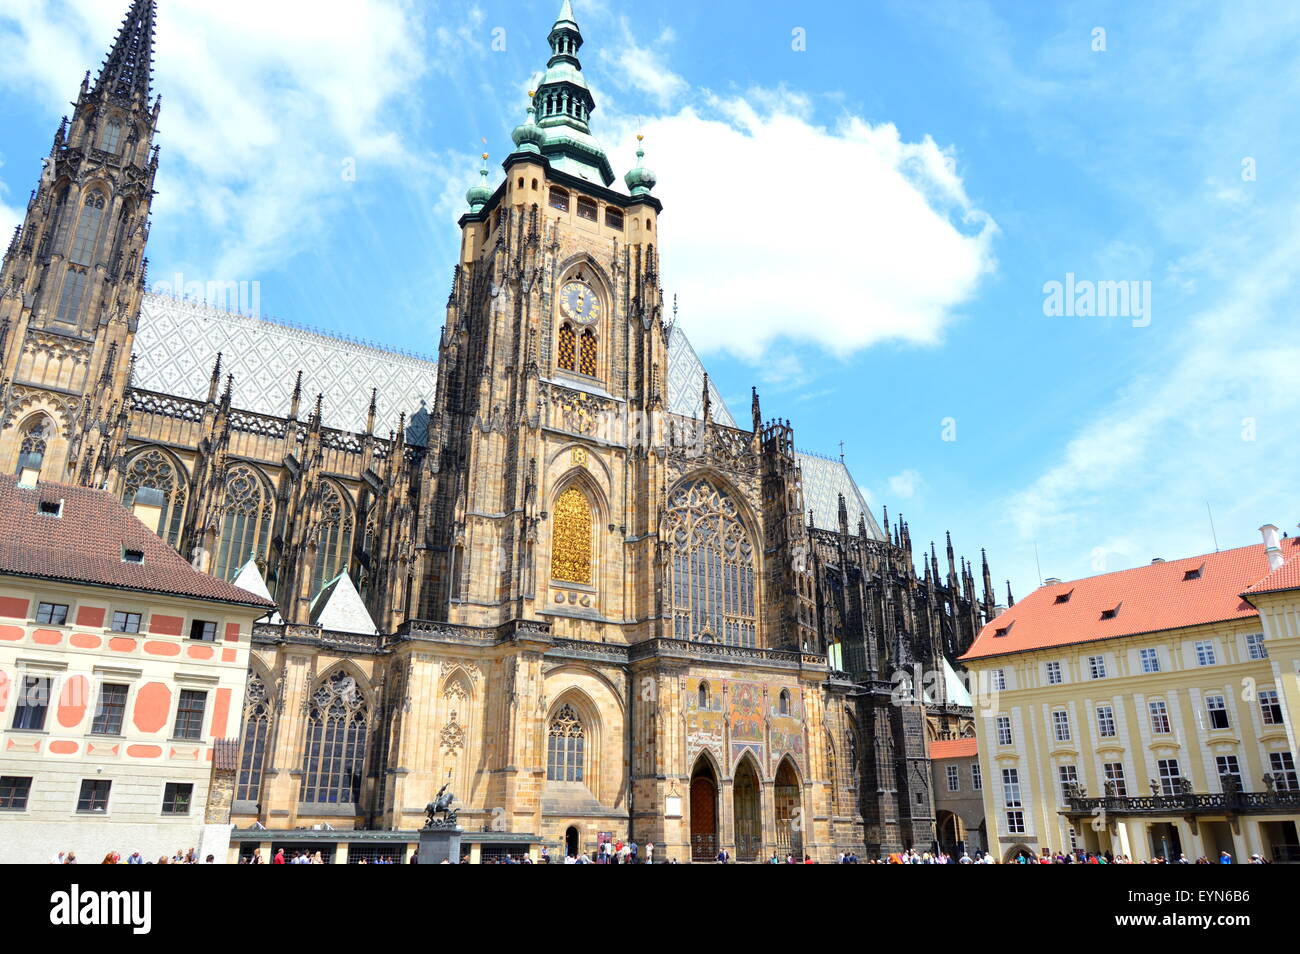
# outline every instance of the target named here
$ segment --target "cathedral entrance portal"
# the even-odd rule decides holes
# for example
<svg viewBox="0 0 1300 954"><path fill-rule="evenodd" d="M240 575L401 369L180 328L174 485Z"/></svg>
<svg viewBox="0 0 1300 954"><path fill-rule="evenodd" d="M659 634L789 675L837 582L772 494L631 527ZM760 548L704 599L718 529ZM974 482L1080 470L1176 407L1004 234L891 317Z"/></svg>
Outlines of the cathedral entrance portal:
<svg viewBox="0 0 1300 954"><path fill-rule="evenodd" d="M566 831L565 837L566 851L566 856L571 857L577 857L579 853L579 833L576 827L570 826Z"/></svg>
<svg viewBox="0 0 1300 954"><path fill-rule="evenodd" d="M718 788L715 774L708 760L702 757L697 762L692 776L690 790L690 815L691 861L713 861L718 850L717 798Z"/></svg>
<svg viewBox="0 0 1300 954"><path fill-rule="evenodd" d="M757 862L761 848L761 821L759 781L751 758L745 757L738 763L733 782L733 802L736 848L736 860L740 862Z"/></svg>
<svg viewBox="0 0 1300 954"><path fill-rule="evenodd" d="M774 789L776 822L776 838L779 851L783 854L792 854L797 862L803 859L803 843L802 836L804 821L801 805L801 795L798 779L788 759L783 759L777 772Z"/></svg>

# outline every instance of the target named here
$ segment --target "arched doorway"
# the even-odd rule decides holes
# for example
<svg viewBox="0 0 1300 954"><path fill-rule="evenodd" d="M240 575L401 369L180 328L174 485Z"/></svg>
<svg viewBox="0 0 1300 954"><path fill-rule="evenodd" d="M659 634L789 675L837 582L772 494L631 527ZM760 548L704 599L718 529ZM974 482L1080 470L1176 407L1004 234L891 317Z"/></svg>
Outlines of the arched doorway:
<svg viewBox="0 0 1300 954"><path fill-rule="evenodd" d="M959 817L953 812L945 810L938 810L936 820L936 832L940 850L950 854L956 854L965 849L966 834Z"/></svg>
<svg viewBox="0 0 1300 954"><path fill-rule="evenodd" d="M757 861L761 850L762 833L759 780L752 758L744 756L736 767L733 783L733 812L736 846L736 860L742 862Z"/></svg>
<svg viewBox="0 0 1300 954"><path fill-rule="evenodd" d="M1017 844L1011 848L1004 854L1003 863L1033 863L1037 860L1037 856L1029 847L1022 844Z"/></svg>
<svg viewBox="0 0 1300 954"><path fill-rule="evenodd" d="M781 854L792 854L798 862L803 859L803 830L805 822L801 807L801 794L798 779L789 759L783 759L776 774L774 790L777 846Z"/></svg>
<svg viewBox="0 0 1300 954"><path fill-rule="evenodd" d="M692 776L690 788L690 829L692 861L711 861L716 857L718 849L717 798L718 787L715 773L709 760L701 756L697 761Z"/></svg>

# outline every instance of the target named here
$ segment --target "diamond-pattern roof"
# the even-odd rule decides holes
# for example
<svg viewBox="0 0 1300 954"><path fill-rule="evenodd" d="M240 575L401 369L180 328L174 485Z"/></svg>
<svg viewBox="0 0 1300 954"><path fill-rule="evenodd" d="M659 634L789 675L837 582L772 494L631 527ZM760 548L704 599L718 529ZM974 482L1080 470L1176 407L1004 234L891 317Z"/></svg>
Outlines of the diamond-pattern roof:
<svg viewBox="0 0 1300 954"><path fill-rule="evenodd" d="M680 326L675 324L671 329L668 344L667 406L672 413L699 419L703 417L702 396L705 370L696 353ZM716 423L735 428L737 424L711 379L709 385L712 418Z"/></svg>
<svg viewBox="0 0 1300 954"><path fill-rule="evenodd" d="M835 531L839 530L838 515L838 497L843 494L848 515L848 526L851 533L858 532L860 518L865 517L867 532L871 538L883 541L885 537L844 462L797 450L796 454L802 471L804 508L813 512L813 525L819 529Z"/></svg>

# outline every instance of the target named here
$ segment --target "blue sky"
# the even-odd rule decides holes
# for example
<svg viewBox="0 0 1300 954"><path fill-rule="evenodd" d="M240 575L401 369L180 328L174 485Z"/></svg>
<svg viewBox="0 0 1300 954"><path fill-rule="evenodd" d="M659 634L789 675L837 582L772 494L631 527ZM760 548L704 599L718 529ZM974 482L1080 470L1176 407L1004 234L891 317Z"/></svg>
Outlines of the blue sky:
<svg viewBox="0 0 1300 954"><path fill-rule="evenodd" d="M739 419L746 419L749 385L758 384L766 415L791 418L799 447L845 457L873 505L907 516L916 542L952 533L959 552L987 547L995 576L1023 596L1041 575L1069 578L1213 549L1207 504L1222 547L1258 542L1260 523L1295 528L1299 337L1294 316L1299 135L1284 106L1300 99L1300 6L1282 3L637 3L573 0L586 41L581 60L598 101L592 124L620 175L632 165L635 132L644 131L647 163L659 173L665 293L679 297L681 321ZM427 4L394 0L161 0L155 87L163 93L162 164L150 244L152 279L259 281L262 312L415 352L435 353L464 200L486 138L495 183L532 76L543 68L558 0ZM83 71L101 59L127 0L0 0L0 227L10 231ZM1044 285L1075 279L1150 283L1150 319L1044 315Z"/></svg>

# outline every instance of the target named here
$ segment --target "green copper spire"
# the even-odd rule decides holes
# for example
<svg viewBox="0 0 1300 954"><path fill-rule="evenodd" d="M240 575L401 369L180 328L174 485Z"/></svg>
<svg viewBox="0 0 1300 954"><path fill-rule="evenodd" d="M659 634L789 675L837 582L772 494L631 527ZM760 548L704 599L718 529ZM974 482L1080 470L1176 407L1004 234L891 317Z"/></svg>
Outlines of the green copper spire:
<svg viewBox="0 0 1300 954"><path fill-rule="evenodd" d="M480 169L480 182L469 189L466 194L466 199L472 213L479 212L492 197L493 191L488 185L487 179L489 174L486 163L489 156L486 152L481 155L485 165Z"/></svg>
<svg viewBox="0 0 1300 954"><path fill-rule="evenodd" d="M644 136L637 134L638 148L636 152L637 160L637 165L625 175L624 180L632 196L649 195L657 181L654 173L643 165L644 151L641 146Z"/></svg>
<svg viewBox="0 0 1300 954"><path fill-rule="evenodd" d="M533 100L536 92L530 90L529 94L530 100L527 110L527 120L513 131L512 138L519 152L539 153L541 145L546 142L546 133L536 122L536 112Z"/></svg>
<svg viewBox="0 0 1300 954"><path fill-rule="evenodd" d="M583 39L569 1L565 0L563 6L548 36L551 54L534 99L536 123L545 133L544 142L538 143L541 152L555 168L572 175L608 186L614 182L613 170L600 144L590 133L588 120L595 107L594 100L583 76L578 55ZM530 151L518 141L524 151Z"/></svg>

